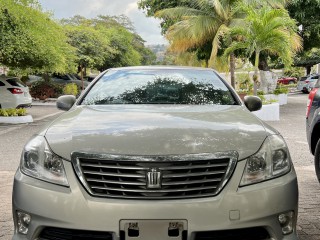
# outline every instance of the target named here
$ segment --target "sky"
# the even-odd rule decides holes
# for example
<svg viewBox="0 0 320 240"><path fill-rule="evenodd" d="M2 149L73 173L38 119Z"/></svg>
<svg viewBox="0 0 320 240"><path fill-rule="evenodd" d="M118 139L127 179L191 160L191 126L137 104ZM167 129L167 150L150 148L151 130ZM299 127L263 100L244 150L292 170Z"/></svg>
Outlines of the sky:
<svg viewBox="0 0 320 240"><path fill-rule="evenodd" d="M167 42L161 34L160 21L156 19L152 18L147 18L141 9L139 11L137 4L138 0L70 0L39 0L44 10L53 12L55 19L68 18L72 17L75 15L79 15L83 16L87 18L93 18L99 15L110 15L110 16L123 14L129 17L133 24L137 33L145 40L147 45L152 44L166 44Z"/></svg>

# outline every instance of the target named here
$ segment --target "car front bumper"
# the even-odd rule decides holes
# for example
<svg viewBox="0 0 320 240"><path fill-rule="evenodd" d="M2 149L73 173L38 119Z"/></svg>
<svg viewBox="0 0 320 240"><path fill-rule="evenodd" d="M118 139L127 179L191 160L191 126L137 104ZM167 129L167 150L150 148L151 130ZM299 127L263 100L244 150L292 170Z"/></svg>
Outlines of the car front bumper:
<svg viewBox="0 0 320 240"><path fill-rule="evenodd" d="M137 222L141 221L148 222L163 220L184 222L187 229L187 240L194 240L196 232L214 231L236 229L246 229L254 227L262 227L267 230L271 239L294 240L298 239L295 228L298 208L298 190L296 174L293 168L290 173L275 179L244 187L238 187L240 182L246 161L239 161L234 174L220 194L214 197L173 200L127 200L100 198L93 197L88 194L76 177L70 162L64 162L70 188L59 186L34 179L23 174L18 169L15 176L13 192L13 214L15 229L13 239L37 239L42 230L46 227L110 232L115 240L120 239L120 225L125 221ZM283 236L278 218L279 214L294 211L294 232ZM27 236L17 232L17 210L31 215L31 220ZM153 238L156 240L161 238Z"/></svg>

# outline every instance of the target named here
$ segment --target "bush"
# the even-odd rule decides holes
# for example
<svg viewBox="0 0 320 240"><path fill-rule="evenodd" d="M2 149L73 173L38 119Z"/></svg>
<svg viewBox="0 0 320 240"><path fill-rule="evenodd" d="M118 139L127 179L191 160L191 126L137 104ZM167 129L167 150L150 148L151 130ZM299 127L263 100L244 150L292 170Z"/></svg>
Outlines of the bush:
<svg viewBox="0 0 320 240"><path fill-rule="evenodd" d="M241 89L249 89L250 87L250 82L251 84L250 78L248 73L237 73L236 75L236 79L238 84L238 88Z"/></svg>
<svg viewBox="0 0 320 240"><path fill-rule="evenodd" d="M287 87L284 87L280 85L279 87L274 90L273 94L277 95L282 94L286 94L290 91L289 90Z"/></svg>
<svg viewBox="0 0 320 240"><path fill-rule="evenodd" d="M77 96L78 94L78 88L76 84L74 83L68 83L70 84L66 84L63 88L63 94L70 95L72 95Z"/></svg>
<svg viewBox="0 0 320 240"><path fill-rule="evenodd" d="M304 75L304 70L303 68L295 67L291 67L287 69L285 69L284 74L286 76L295 77L299 79L300 77Z"/></svg>
<svg viewBox="0 0 320 240"><path fill-rule="evenodd" d="M25 116L27 114L26 109L22 108L20 109L0 109L0 116L3 117L20 116Z"/></svg>
<svg viewBox="0 0 320 240"><path fill-rule="evenodd" d="M48 98L54 98L60 96L62 93L62 89L63 89L62 85L48 81L42 80L34 83L30 88L30 93L33 98L37 98L41 100L44 100Z"/></svg>

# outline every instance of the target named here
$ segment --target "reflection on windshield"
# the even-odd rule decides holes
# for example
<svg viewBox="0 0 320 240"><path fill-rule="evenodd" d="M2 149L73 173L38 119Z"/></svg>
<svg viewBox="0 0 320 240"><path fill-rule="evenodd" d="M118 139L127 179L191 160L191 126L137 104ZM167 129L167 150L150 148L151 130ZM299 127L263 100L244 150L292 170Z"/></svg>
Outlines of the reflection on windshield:
<svg viewBox="0 0 320 240"><path fill-rule="evenodd" d="M237 104L229 90L216 74L211 71L187 70L176 70L173 72L165 70L141 70L137 71L127 70L114 70L109 72L98 81L92 88L81 104L90 105L121 104L195 104L199 105L206 104L233 105Z"/></svg>

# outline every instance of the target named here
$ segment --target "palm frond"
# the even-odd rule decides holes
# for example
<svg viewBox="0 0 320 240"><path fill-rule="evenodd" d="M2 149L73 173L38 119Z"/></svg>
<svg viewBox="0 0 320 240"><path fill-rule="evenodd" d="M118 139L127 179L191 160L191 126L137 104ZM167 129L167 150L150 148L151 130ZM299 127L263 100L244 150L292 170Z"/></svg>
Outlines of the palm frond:
<svg viewBox="0 0 320 240"><path fill-rule="evenodd" d="M202 15L205 13L201 10L195 9L194 8L182 7L177 7L173 8L169 8L158 11L155 13L155 17L164 18L177 19L181 18L185 16L193 16Z"/></svg>

